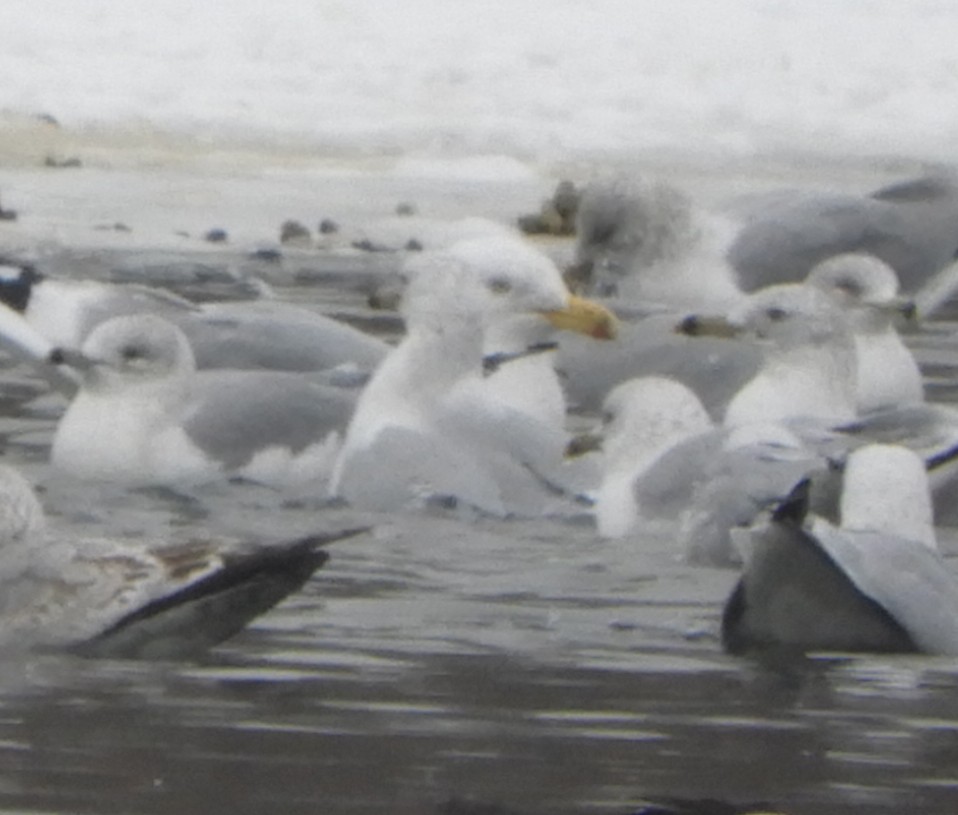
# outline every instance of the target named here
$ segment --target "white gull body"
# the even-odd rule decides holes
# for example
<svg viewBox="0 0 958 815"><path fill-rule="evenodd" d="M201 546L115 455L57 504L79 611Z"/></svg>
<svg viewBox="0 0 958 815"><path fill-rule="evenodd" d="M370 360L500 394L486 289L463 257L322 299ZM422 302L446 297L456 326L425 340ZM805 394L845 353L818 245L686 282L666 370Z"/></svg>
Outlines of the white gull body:
<svg viewBox="0 0 958 815"><path fill-rule="evenodd" d="M555 426L555 409L526 411L518 399L486 387L481 367L488 326L522 315L559 325L571 318L575 330L611 338L615 320L609 312L570 297L554 264L544 255L512 236L463 242L441 252L423 254L407 263L408 283L401 308L407 324L407 335L377 370L358 403L337 466L332 490L355 505L378 509L414 507L435 496L450 497L494 515L538 514L551 504L552 476L561 477L562 454L567 436L562 425Z"/></svg>
<svg viewBox="0 0 958 815"><path fill-rule="evenodd" d="M350 391L313 384L292 373L260 371L196 371L189 343L178 327L156 316L139 315L109 319L92 331L79 353L66 349L59 355L82 373L82 387L59 422L52 443L52 463L60 470L73 476L142 485L182 487L239 476L280 488L308 488L323 492L356 398Z"/></svg>

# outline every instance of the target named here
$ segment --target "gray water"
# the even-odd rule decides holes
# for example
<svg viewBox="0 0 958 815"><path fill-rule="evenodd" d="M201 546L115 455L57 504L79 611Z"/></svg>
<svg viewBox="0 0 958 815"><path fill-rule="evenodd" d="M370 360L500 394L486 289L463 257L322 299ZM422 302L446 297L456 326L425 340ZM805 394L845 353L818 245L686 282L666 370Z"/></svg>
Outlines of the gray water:
<svg viewBox="0 0 958 815"><path fill-rule="evenodd" d="M49 656L9 659L0 667L0 812L86 813L533 813L631 813L645 800L673 796L760 803L785 813L952 813L958 810L958 660L926 657L821 657L797 664L765 666L725 656L717 637L721 607L736 578L732 571L682 566L667 536L614 542L597 540L587 516L529 521L496 521L450 515L373 516L309 501L293 502L248 484L211 488L190 499L161 491L129 491L72 482L52 475L46 464L50 433L63 404L23 369L7 367L0 376L0 429L6 457L40 486L42 500L62 530L160 540L215 534L274 541L312 530L372 522L373 534L335 546L329 564L299 593L198 664L141 664ZM255 265L236 251L79 250L68 246L44 258L51 270L110 279L146 277L198 297L248 295L236 272L266 276L282 298L304 302L391 335L396 319L366 310L363 280L376 278L392 261L378 255L291 254L280 265ZM923 355L934 396L951 400L957 354L949 322L938 322L911 340ZM946 553L958 551L954 534L942 531Z"/></svg>

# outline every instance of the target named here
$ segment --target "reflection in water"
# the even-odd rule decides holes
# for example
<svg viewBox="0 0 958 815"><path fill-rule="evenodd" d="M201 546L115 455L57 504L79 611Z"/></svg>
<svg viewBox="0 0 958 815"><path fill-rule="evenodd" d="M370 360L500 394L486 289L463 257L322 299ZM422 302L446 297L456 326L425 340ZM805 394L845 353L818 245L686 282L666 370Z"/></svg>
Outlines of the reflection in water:
<svg viewBox="0 0 958 815"><path fill-rule="evenodd" d="M85 535L106 532L144 539L223 533L273 539L334 526L375 522L376 534L335 547L330 564L296 596L200 664L178 665L86 661L58 656L6 659L0 668L0 809L9 812L136 813L439 813L450 800L501 805L504 813L631 813L646 797L675 796L768 802L786 813L953 813L958 782L958 661L911 657L811 659L797 664L764 666L725 657L717 640L718 616L734 573L679 565L669 539L600 542L581 518L515 522L462 521L446 516L376 517L316 502L294 502L245 484L209 489L194 499L158 490L130 491L69 482L51 475L45 463L52 424L61 407L49 399L29 401L43 387L19 371L9 371L0 411L6 455L41 485L44 504L61 523ZM940 366L954 357L951 340L923 339ZM332 303L322 287L297 286L289 295ZM362 293L337 291L336 308L357 309ZM318 276L324 286L336 285L335 275Z"/></svg>

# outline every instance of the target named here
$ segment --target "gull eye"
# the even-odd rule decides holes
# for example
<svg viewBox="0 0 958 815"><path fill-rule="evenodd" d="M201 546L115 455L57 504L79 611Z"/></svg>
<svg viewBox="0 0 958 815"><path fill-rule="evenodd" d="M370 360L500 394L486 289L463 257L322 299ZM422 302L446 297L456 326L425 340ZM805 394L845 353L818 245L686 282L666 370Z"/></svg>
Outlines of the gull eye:
<svg viewBox="0 0 958 815"><path fill-rule="evenodd" d="M133 361L143 359L146 355L144 349L138 346L132 345L127 345L122 348L121 355L124 361Z"/></svg>
<svg viewBox="0 0 958 815"><path fill-rule="evenodd" d="M835 282L835 289L851 297L858 298L862 296L862 287L858 282L850 279L840 279Z"/></svg>
<svg viewBox="0 0 958 815"><path fill-rule="evenodd" d="M771 307L766 310L766 315L771 322L780 322L786 319L789 313L784 309L777 307Z"/></svg>
<svg viewBox="0 0 958 815"><path fill-rule="evenodd" d="M495 294L506 294L512 290L512 283L508 278L502 277L495 277L490 280L488 284L489 290Z"/></svg>
<svg viewBox="0 0 958 815"><path fill-rule="evenodd" d="M601 421L602 425L606 427L612 423L615 419L615 415L614 411L607 410L602 412L601 417Z"/></svg>

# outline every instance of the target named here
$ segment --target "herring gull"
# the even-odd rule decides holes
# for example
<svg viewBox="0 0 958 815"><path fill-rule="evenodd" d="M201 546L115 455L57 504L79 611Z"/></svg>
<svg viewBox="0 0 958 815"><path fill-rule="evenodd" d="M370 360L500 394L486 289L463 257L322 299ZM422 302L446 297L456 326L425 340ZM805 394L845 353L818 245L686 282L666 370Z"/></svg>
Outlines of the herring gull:
<svg viewBox="0 0 958 815"><path fill-rule="evenodd" d="M484 342L489 327L520 316L608 340L616 331L615 317L605 308L570 295L553 261L515 236L463 241L443 251L424 253L407 261L408 282L401 306L407 329L404 339L379 367L360 398L346 436L333 479L332 491L359 507L390 510L414 506L437 496L446 497L494 515L539 514L549 505L556 477L561 480L562 456L567 437L564 427L544 422L541 413L525 411L513 400L486 388L482 370Z"/></svg>
<svg viewBox="0 0 958 815"><path fill-rule="evenodd" d="M216 540L160 545L153 548L108 538L82 538L49 528L34 491L19 472L0 465L0 579L4 586L0 603L0 647L7 649L66 649L89 657L165 659L192 658L240 631L247 623L299 589L328 559L324 545L368 530L357 529L318 534L293 541L241 549Z"/></svg>
<svg viewBox="0 0 958 815"><path fill-rule="evenodd" d="M723 644L732 654L770 649L799 652L818 651L915 652L958 655L958 582L937 550L932 523L932 509L924 463L913 453L899 446L869 445L852 452L847 462L840 509L840 526L808 515L807 482L802 482L764 524L756 525L746 550L744 573L725 606L722 625Z"/></svg>
<svg viewBox="0 0 958 815"><path fill-rule="evenodd" d="M154 314L115 317L96 326L79 350L59 348L52 357L80 372L83 385L58 423L52 445L52 464L61 471L75 476L140 485L188 486L237 476L276 487L324 487L354 406L355 395L346 389L317 385L294 373L269 371L196 370L190 345L180 328Z"/></svg>

